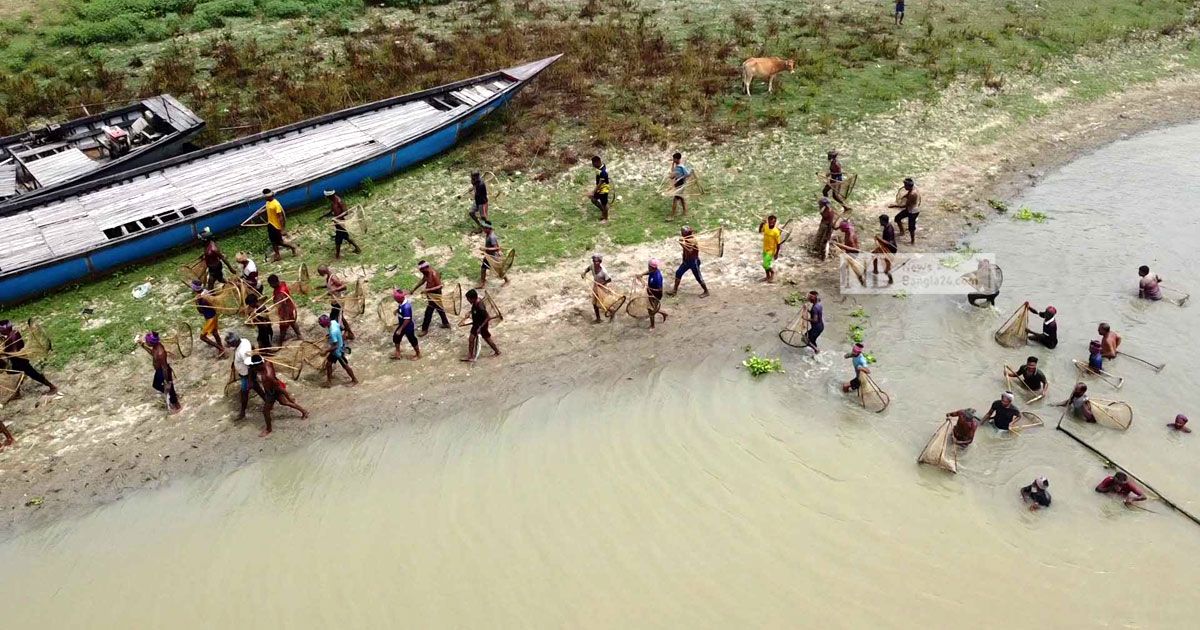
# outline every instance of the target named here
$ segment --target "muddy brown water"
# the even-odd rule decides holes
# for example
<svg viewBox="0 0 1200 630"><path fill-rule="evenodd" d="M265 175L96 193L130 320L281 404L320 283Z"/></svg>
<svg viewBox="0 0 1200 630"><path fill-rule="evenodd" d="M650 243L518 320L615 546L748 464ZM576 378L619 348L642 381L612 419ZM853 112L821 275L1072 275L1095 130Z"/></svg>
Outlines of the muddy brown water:
<svg viewBox="0 0 1200 630"><path fill-rule="evenodd" d="M1052 219L1040 225L999 218L968 240L973 248L997 254L1006 278L997 310L976 309L951 296L861 297L831 305L825 352L817 358L758 339L757 348L782 355L788 372L754 380L736 366L745 354L716 340L712 354L697 364L671 364L568 391L532 391L523 404L451 418L416 418L366 438L324 443L220 477L183 481L14 538L0 545L0 592L5 593L5 627L797 627L945 627L949 625L1182 627L1194 625L1200 606L1180 587L1200 579L1200 528L1153 501L1147 511L1129 510L1090 490L1106 472L1101 461L1052 428L1058 409L1034 405L1051 426L1015 436L983 428L954 476L913 463L944 411L964 406L985 409L1003 388L998 366L1039 355L1058 401L1076 379L1069 359L1082 357L1098 321L1109 321L1125 338L1124 349L1169 364L1160 374L1123 357L1108 366L1127 380L1118 392L1092 381L1094 395L1129 401L1137 411L1132 429L1123 433L1066 421L1066 426L1192 512L1200 512L1200 434L1178 436L1164 426L1178 411L1200 416L1200 396L1188 361L1199 345L1200 303L1184 307L1135 301L1136 266L1146 263L1175 286L1200 289L1200 273L1188 263L1200 226L1189 195L1200 188L1200 124L1150 133L1099 150L1053 173L1010 205L1045 211ZM867 344L878 358L877 379L896 399L884 414L866 414L840 394L848 310L858 305L869 313ZM1058 306L1062 342L1058 349L1002 349L990 333L1024 300ZM1022 509L1016 490L1039 474L1050 477L1054 507L1036 515Z"/></svg>

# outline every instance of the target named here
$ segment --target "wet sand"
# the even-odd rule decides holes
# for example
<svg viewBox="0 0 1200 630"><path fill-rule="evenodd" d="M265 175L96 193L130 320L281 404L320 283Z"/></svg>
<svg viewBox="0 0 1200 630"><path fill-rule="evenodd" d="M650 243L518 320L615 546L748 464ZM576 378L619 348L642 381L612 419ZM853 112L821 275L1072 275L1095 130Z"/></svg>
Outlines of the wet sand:
<svg viewBox="0 0 1200 630"><path fill-rule="evenodd" d="M570 388L651 368L700 362L714 350L754 346L776 355L775 334L792 312L781 300L791 292L816 286L830 292L836 276L833 263L817 266L799 251L812 230L799 229L796 246L783 256L782 284L772 287L757 285L756 236L736 234L724 261L708 261L705 272L716 295L703 301L686 292L695 288L685 282L684 296L666 302L672 320L651 333L623 315L613 325L587 326L589 315L582 284L573 278L587 262L581 260L543 272L516 275L513 284L498 295L510 316L495 329L505 355L468 369L455 360L466 340L459 334L449 346L435 331L426 343L428 357L419 364L387 362L382 349L360 340L354 357L367 382L359 388L324 390L305 384L295 391L315 415L305 423L280 412L275 434L265 441L256 438L261 423L252 409L250 421L232 424L229 403L219 398L221 376L194 376L180 387L190 410L179 418L164 418L148 391L149 370L141 365L134 379L115 383L99 370L79 369L77 378L56 377L73 398L33 399L18 403L19 418L6 420L22 440L18 447L0 452L0 526L8 535L121 499L134 489L160 486L179 478L209 476L329 438L369 434L391 425L451 417L470 410L511 407L539 392ZM926 178L921 244L931 250L947 249L981 223L974 212L986 212L985 198L1006 198L1081 153L1133 133L1200 118L1200 83L1191 77L1166 81L1033 124L995 144L973 149ZM652 253L672 259L677 247L668 243L609 253L611 271L626 275ZM224 373L224 365L207 367L202 348L185 364L191 374ZM378 347L383 335L376 332L372 344Z"/></svg>

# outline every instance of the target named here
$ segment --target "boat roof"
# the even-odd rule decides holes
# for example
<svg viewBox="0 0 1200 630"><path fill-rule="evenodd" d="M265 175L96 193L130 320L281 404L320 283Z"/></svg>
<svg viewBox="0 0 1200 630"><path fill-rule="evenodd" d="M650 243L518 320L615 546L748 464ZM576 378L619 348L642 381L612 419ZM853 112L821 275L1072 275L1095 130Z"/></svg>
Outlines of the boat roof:
<svg viewBox="0 0 1200 630"><path fill-rule="evenodd" d="M175 158L147 167L71 186L45 199L20 202L0 213L0 234L5 234L6 246L0 253L0 274L11 273L25 267L88 251L181 216L203 215L257 199L264 188L284 190L393 149L447 123L530 78L558 59L554 57L428 90L352 108Z"/></svg>

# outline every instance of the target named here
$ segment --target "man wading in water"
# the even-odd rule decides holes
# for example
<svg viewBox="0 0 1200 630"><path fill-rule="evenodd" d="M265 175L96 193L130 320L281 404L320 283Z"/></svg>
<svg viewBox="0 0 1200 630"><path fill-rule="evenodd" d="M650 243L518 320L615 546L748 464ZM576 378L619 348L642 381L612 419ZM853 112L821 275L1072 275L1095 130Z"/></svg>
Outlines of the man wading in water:
<svg viewBox="0 0 1200 630"><path fill-rule="evenodd" d="M856 343L852 348L851 352L844 355L844 358L851 359L854 372L854 378L848 382L842 385L843 392L857 391L861 386L861 378L863 374L870 374L869 363L863 352L864 346L860 343Z"/></svg>
<svg viewBox="0 0 1200 630"><path fill-rule="evenodd" d="M953 437L957 446L961 448L965 448L971 445L980 422L975 408L966 408L955 411L946 413L946 417L955 419L955 425L952 432Z"/></svg>
<svg viewBox="0 0 1200 630"><path fill-rule="evenodd" d="M1031 312L1037 315L1043 319L1042 332L1038 333L1027 331L1028 338L1038 342L1048 348L1052 349L1056 348L1058 341L1058 330L1056 321L1057 309L1053 306L1047 306L1045 310L1040 312L1026 301L1024 306Z"/></svg>
<svg viewBox="0 0 1200 630"><path fill-rule="evenodd" d="M1006 376L1019 378L1024 385L1032 392L1044 397L1048 389L1048 380L1044 374L1038 367L1038 358L1034 356L1029 356L1025 365L1016 372L1010 371L1006 365L1005 370Z"/></svg>
<svg viewBox="0 0 1200 630"><path fill-rule="evenodd" d="M1101 323L1098 327L1098 333L1101 337L1101 355L1106 359L1116 359L1122 339L1118 334L1112 331L1109 323Z"/></svg>
<svg viewBox="0 0 1200 630"><path fill-rule="evenodd" d="M988 412L982 420L985 423L991 420L998 430L1007 431L1012 422L1020 415L1019 409L1013 405L1013 396L1012 392L1006 391L1001 394L1000 399L993 402Z"/></svg>
<svg viewBox="0 0 1200 630"><path fill-rule="evenodd" d="M1159 285L1162 281L1158 275L1151 274L1149 266L1143 265L1139 267L1138 274L1140 278L1139 283L1139 298L1155 301L1162 300L1162 294Z"/></svg>

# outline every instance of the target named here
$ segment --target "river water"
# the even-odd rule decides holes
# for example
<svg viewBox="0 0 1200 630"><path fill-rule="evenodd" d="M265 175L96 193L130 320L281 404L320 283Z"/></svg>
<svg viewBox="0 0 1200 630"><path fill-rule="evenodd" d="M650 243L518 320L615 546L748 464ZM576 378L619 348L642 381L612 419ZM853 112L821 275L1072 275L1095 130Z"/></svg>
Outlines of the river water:
<svg viewBox="0 0 1200 630"><path fill-rule="evenodd" d="M1125 338L1125 350L1169 364L1160 375L1123 357L1108 366L1128 380L1118 393L1093 382L1093 394L1130 401L1137 411L1132 429L1124 433L1066 422L1078 435L1191 511L1200 513L1200 434L1177 436L1163 426L1179 411L1200 416L1200 394L1184 360L1197 350L1200 309L1135 301L1136 266L1147 263L1176 286L1200 288L1200 272L1186 263L1200 230L1188 193L1200 189L1200 125L1155 132L1109 146L1063 168L1010 204L1045 211L1052 219L1043 226L1000 218L970 239L973 248L996 253L1007 277L997 310L976 309L948 296L870 296L831 306L826 345L838 352L852 304L869 311L868 345L878 358L877 379L895 400L885 414L865 414L838 392L849 368L830 351L818 359L783 347L787 373L753 381L736 366L743 349L718 347L699 365L666 365L638 377L537 396L517 406L466 417L419 419L358 440L316 445L290 456L257 463L220 478L183 481L0 544L0 584L5 628L237 627L946 627L952 625L1071 627L1180 627L1196 625L1200 607L1189 588L1200 579L1200 528L1153 501L1150 512L1127 509L1090 489L1106 473L1099 460L1050 426L1013 437L982 428L955 476L913 463L943 412L968 405L984 410L1003 388L998 366L1040 355L1056 400L1065 396L1097 322L1107 319ZM1002 349L990 334L1024 300L1058 306L1062 342L1057 351ZM1016 491L1039 474L1050 477L1054 507L1038 514L1023 510ZM1036 406L1052 426L1058 410Z"/></svg>

